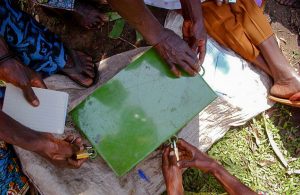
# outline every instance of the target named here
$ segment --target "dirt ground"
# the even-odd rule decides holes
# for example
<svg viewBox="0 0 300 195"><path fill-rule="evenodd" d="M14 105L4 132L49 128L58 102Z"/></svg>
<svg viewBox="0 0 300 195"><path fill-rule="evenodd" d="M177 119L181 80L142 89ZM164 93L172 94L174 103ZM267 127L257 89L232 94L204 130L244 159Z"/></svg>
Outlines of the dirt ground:
<svg viewBox="0 0 300 195"><path fill-rule="evenodd" d="M280 43L281 48L284 54L295 68L299 69L300 61L300 9L294 9L284 6L278 4L273 0L269 0L266 5L265 12L269 19L274 32L278 39Z"/></svg>

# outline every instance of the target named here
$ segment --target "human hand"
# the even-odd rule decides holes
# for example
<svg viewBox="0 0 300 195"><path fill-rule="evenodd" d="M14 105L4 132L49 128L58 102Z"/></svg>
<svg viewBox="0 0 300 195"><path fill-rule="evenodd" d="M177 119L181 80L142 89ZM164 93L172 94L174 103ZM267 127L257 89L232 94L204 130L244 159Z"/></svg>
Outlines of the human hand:
<svg viewBox="0 0 300 195"><path fill-rule="evenodd" d="M167 189L168 195L182 195L183 193L182 174L182 170L178 167L176 157L173 150L172 152L170 147L168 147L164 149L162 160L162 170Z"/></svg>
<svg viewBox="0 0 300 195"><path fill-rule="evenodd" d="M39 144L37 145L38 151L34 151L45 158L53 164L59 167L65 167L75 169L80 168L81 166L87 159L76 160L74 157L77 153L83 151L84 149L83 142L82 144L82 139L78 136L75 140L73 135L68 136L66 139L62 140L56 138L52 135L47 133L43 133L40 140L39 139Z"/></svg>
<svg viewBox="0 0 300 195"><path fill-rule="evenodd" d="M168 64L171 71L176 77L180 77L181 75L181 71L179 70L183 70L189 74L189 75L194 76L198 73L200 68L199 63L196 52L192 51L189 47L187 43L186 43L177 35L172 31L167 29L164 30L164 35L161 36L166 37L163 39L157 44L154 47L164 60L166 60L167 64Z"/></svg>
<svg viewBox="0 0 300 195"><path fill-rule="evenodd" d="M190 167L197 168L204 172L205 173L209 172L213 169L216 164L216 161L211 158L207 155L199 150L195 147L188 143L182 139L179 139L177 143L177 146L179 150L180 156L179 167L182 168L188 168Z"/></svg>
<svg viewBox="0 0 300 195"><path fill-rule="evenodd" d="M193 51L197 52L197 53L199 56L199 65L201 65L203 64L206 52L207 33L203 24L202 18L200 19L197 20L199 21L193 22L192 20L188 19L189 20L184 20L182 30L183 34L183 38L188 44Z"/></svg>
<svg viewBox="0 0 300 195"><path fill-rule="evenodd" d="M46 88L46 86L40 76L32 70L19 62L19 61L13 58L0 63L0 79L8 83L10 83L22 89L24 96L29 103L34 106L38 106L39 105L39 101L32 88L30 87Z"/></svg>

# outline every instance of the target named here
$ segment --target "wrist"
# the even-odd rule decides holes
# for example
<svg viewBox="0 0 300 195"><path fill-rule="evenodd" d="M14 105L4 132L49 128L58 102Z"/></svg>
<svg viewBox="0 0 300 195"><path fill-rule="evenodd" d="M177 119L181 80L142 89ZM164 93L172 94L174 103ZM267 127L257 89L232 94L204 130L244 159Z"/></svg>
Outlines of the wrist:
<svg viewBox="0 0 300 195"><path fill-rule="evenodd" d="M176 186L176 187L172 185L168 185L167 183L167 187L166 190L168 195L183 195L184 193L184 191L183 186Z"/></svg>
<svg viewBox="0 0 300 195"><path fill-rule="evenodd" d="M31 137L30 140L32 141L28 142L27 150L38 153L41 151L44 151L44 146L47 145L47 144L49 140L45 134L43 133L37 132L33 132L35 133L32 133L30 137Z"/></svg>
<svg viewBox="0 0 300 195"><path fill-rule="evenodd" d="M156 30L154 31L156 32L151 33L150 32L148 37L146 37L147 42L152 46L154 46L161 42L161 41L165 39L169 36L170 30L163 27L160 28Z"/></svg>
<svg viewBox="0 0 300 195"><path fill-rule="evenodd" d="M219 169L219 165L218 162L211 158L207 157L207 159L202 159L204 158L197 159L195 165L196 165L195 167L205 173L211 173L213 174L215 170Z"/></svg>
<svg viewBox="0 0 300 195"><path fill-rule="evenodd" d="M210 163L210 164L208 168L207 174L208 173L209 173L213 175L215 175L220 169L221 168L222 168L218 162L214 160Z"/></svg>

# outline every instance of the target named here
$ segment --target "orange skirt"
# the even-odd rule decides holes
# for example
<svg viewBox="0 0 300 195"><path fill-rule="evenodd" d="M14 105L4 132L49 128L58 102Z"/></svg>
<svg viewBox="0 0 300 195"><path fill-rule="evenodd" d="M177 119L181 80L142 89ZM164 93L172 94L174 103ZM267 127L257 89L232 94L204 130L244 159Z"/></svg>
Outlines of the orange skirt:
<svg viewBox="0 0 300 195"><path fill-rule="evenodd" d="M273 33L272 29L266 18L263 14L263 11L256 4L254 0L237 0L238 3L219 6L216 5L214 1L207 1L202 3L202 7L205 25L207 31L209 35L222 45L231 49L247 60L251 62L255 61L260 52L257 46L274 34Z"/></svg>

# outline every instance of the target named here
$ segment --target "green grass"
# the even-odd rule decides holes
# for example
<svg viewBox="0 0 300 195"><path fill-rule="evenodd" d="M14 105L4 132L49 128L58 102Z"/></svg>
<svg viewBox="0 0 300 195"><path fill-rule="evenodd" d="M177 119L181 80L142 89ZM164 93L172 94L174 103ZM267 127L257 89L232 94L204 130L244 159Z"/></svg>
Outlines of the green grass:
<svg viewBox="0 0 300 195"><path fill-rule="evenodd" d="M266 133L262 116L260 115L243 127L231 129L228 133L209 150L208 154L219 161L227 170L241 180L245 184L255 191L263 191L272 194L300 194L300 175L288 175L285 169L277 158L271 147L268 139ZM296 150L300 148L300 135L296 127L291 121L291 114L285 107L281 106L272 110L272 116L267 121L268 130L272 133L276 143L285 157L289 162L290 169L300 169L300 159L296 157ZM204 174L197 170L189 169L184 174L184 186L186 191L195 192L208 192L216 194L223 194L225 191L212 176Z"/></svg>

